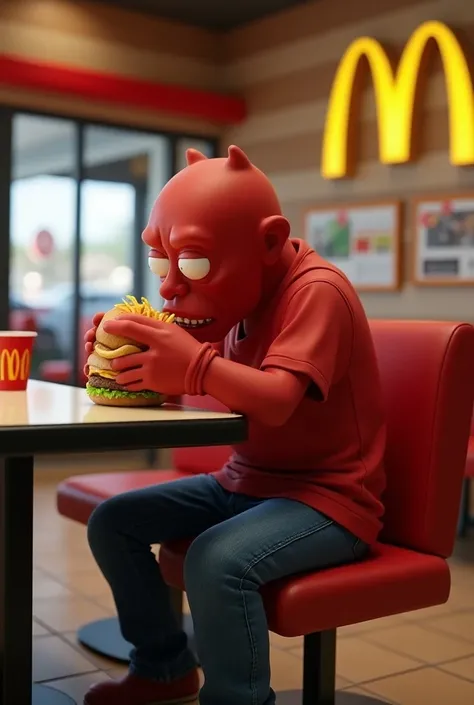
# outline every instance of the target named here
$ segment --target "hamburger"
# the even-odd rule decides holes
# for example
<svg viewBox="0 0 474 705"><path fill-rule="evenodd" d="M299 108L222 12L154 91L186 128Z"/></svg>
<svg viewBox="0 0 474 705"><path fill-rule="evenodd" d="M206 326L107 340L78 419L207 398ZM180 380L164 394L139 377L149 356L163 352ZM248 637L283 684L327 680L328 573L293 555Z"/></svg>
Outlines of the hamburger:
<svg viewBox="0 0 474 705"><path fill-rule="evenodd" d="M115 305L113 309L106 313L96 331L96 338L93 351L88 357L86 365L86 374L88 378L86 389L88 395L95 404L110 406L125 406L130 407L159 406L165 401L165 396L156 392L147 390L130 392L124 387L116 382L116 378L119 373L112 369L112 360L141 352L147 348L135 341L107 333L102 325L108 320L115 318L125 313L140 315L169 323L174 321L174 315L160 312L154 309L144 297L140 303L134 296L127 296L122 302Z"/></svg>

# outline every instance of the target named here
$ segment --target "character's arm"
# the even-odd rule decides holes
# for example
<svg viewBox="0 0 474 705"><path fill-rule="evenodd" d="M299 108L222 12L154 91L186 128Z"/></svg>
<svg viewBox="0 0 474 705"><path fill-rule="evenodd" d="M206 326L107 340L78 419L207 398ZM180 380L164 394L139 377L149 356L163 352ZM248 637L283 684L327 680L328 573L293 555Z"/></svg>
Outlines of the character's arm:
<svg viewBox="0 0 474 705"><path fill-rule="evenodd" d="M219 355L223 355L224 354L225 346L225 342L224 340L216 343L213 343L212 346L217 352Z"/></svg>
<svg viewBox="0 0 474 705"><path fill-rule="evenodd" d="M270 347L260 369L255 369L217 357L211 362L203 381L204 391L220 401L231 409L245 414L262 424L273 426L283 425L293 413L301 401L311 383L317 388L319 397L323 402L327 397L330 387L345 373L351 355L353 331L352 312L342 292L330 280L305 283L290 300L281 331Z"/></svg>
<svg viewBox="0 0 474 705"><path fill-rule="evenodd" d="M250 418L267 426L282 426L292 414L303 397L310 381L306 376L274 368L263 370L254 369L241 364L218 357L211 363L204 380L204 391L211 396L220 401L227 407L244 414Z"/></svg>

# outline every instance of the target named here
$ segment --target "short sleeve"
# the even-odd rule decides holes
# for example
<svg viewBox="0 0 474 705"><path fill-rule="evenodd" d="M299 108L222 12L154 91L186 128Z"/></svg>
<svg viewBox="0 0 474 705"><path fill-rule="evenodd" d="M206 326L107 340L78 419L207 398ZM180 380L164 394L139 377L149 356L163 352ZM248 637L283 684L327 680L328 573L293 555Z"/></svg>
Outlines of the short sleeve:
<svg viewBox="0 0 474 705"><path fill-rule="evenodd" d="M347 369L352 351L354 326L351 308L343 293L338 286L328 281L318 281L304 284L291 298L284 315L280 332L271 345L261 365L261 369L272 367L306 375L319 389L322 399L326 399L331 386L341 378Z"/></svg>

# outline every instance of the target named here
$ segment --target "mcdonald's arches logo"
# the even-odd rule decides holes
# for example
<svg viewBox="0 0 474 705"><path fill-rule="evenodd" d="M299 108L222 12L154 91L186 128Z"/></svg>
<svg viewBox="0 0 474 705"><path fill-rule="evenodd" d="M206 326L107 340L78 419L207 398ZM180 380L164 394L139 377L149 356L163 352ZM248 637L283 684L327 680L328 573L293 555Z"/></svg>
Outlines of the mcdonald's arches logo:
<svg viewBox="0 0 474 705"><path fill-rule="evenodd" d="M473 84L468 62L458 39L453 31L442 22L430 21L419 26L407 42L396 70L394 70L386 52L379 42L369 37L362 37L354 41L345 52L339 64L330 94L323 141L321 172L325 179L337 179L351 175L354 169L350 156L351 147L349 143L352 124L357 118L354 102L359 88L356 84L360 61L364 57L368 60L375 92L378 126L379 156L381 163L389 165L407 163L413 159L413 128L417 107L417 87L424 69L423 60L428 42L435 41L441 56L444 71L449 111L450 160L454 166L474 165L474 99Z"/></svg>
<svg viewBox="0 0 474 705"><path fill-rule="evenodd" d="M0 382L8 381L13 382L20 380L24 381L28 379L30 367L30 352L26 349L20 354L18 349L9 350L3 349L0 354Z"/></svg>

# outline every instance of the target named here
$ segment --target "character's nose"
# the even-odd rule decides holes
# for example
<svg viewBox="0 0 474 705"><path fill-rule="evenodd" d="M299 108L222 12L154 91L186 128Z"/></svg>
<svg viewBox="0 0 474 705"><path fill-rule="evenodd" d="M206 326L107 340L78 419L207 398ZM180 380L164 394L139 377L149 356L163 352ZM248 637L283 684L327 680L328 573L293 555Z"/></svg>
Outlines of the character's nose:
<svg viewBox="0 0 474 705"><path fill-rule="evenodd" d="M189 288L188 284L178 269L174 270L170 268L170 270L167 275L160 288L160 296L167 301L171 301L176 298L183 297L189 292Z"/></svg>

